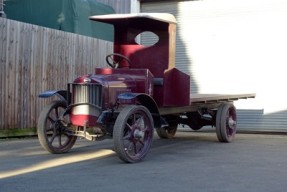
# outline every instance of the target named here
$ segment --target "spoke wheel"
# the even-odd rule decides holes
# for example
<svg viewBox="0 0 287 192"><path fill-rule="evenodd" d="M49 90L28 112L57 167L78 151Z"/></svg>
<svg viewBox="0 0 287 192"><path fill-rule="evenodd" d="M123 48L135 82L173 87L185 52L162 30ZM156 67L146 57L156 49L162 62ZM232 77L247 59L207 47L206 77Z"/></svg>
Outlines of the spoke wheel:
<svg viewBox="0 0 287 192"><path fill-rule="evenodd" d="M72 136L70 131L66 125L70 124L69 115L67 115L60 119L65 110L67 106L64 101L53 101L48 105L44 108L39 117L37 127L38 139L43 148L51 153L64 153L70 150L75 143L77 138L76 136Z"/></svg>
<svg viewBox="0 0 287 192"><path fill-rule="evenodd" d="M234 105L230 103L222 103L219 107L216 116L216 131L217 137L220 142L224 142L228 143L233 141L236 133L237 121L236 109Z"/></svg>
<svg viewBox="0 0 287 192"><path fill-rule="evenodd" d="M149 150L151 146L153 138L153 132L154 126L152 117L148 109L143 106L131 105L124 108L117 117L113 131L114 142L115 150L121 160L125 161L123 162L134 163L140 161L145 157Z"/></svg>

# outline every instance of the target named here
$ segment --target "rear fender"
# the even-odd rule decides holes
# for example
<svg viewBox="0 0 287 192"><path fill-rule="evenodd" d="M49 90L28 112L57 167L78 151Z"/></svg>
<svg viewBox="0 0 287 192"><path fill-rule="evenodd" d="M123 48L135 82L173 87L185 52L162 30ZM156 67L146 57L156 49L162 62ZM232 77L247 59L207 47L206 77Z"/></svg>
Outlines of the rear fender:
<svg viewBox="0 0 287 192"><path fill-rule="evenodd" d="M118 95L119 102L122 100L135 100L135 104L138 103L139 103L147 108L150 112L153 118L155 127L161 127L161 120L158 107L156 103L153 98L146 94L138 93L123 93Z"/></svg>
<svg viewBox="0 0 287 192"><path fill-rule="evenodd" d="M46 91L39 94L38 97L43 98L48 98L52 96L56 96L60 98L60 100L62 100L68 102L71 95L72 94L68 91L66 90L49 90L51 91Z"/></svg>

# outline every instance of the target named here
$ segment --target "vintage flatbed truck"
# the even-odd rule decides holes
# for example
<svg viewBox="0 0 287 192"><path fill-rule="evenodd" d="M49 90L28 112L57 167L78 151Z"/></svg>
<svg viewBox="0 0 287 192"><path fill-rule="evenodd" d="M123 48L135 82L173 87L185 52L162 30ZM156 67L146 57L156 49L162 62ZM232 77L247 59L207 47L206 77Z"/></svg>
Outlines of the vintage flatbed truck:
<svg viewBox="0 0 287 192"><path fill-rule="evenodd" d="M38 97L45 98L56 95L60 98L53 101L43 109L39 117L37 127L39 141L43 148L52 153L63 153L70 150L79 136L95 142L107 138L113 138L115 151L121 160L130 163L141 161L150 150L155 130L160 138L172 138L175 134L179 124L187 125L194 130L198 130L204 126L210 125L215 127L217 137L220 142L232 142L236 133L237 118L236 111L233 101L240 99L254 98L256 94L220 95L194 94L190 96L190 76L175 68L176 19L173 15L165 13L140 13L138 14L115 14L89 17L92 20L112 24L114 28L114 52L106 57L107 64L111 67L103 68L96 68L94 73L78 77L72 83L68 83L67 90L53 90L40 93ZM135 39L140 34L147 31L151 32L158 36L158 40L154 45L146 46L137 43Z"/></svg>

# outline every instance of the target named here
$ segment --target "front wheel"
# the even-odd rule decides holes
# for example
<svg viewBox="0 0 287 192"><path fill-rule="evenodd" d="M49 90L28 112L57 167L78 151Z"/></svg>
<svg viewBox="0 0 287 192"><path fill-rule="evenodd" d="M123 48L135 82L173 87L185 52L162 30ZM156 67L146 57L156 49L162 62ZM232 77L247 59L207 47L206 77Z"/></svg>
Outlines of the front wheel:
<svg viewBox="0 0 287 192"><path fill-rule="evenodd" d="M220 142L224 142L228 143L233 141L236 133L237 121L236 109L234 105L231 103L222 103L219 107L217 111L216 118L216 131L217 137Z"/></svg>
<svg viewBox="0 0 287 192"><path fill-rule="evenodd" d="M152 117L148 109L143 106L137 105L131 105L124 108L117 117L113 131L114 142L115 150L121 160L128 163L134 163L142 160L147 154L150 148L152 143L153 137L154 126Z"/></svg>
<svg viewBox="0 0 287 192"><path fill-rule="evenodd" d="M64 153L70 150L76 141L77 137L72 135L71 131L68 127L70 122L69 115L62 116L67 106L66 102L58 100L52 102L44 108L39 117L37 127L38 138L41 145L45 149L51 153Z"/></svg>

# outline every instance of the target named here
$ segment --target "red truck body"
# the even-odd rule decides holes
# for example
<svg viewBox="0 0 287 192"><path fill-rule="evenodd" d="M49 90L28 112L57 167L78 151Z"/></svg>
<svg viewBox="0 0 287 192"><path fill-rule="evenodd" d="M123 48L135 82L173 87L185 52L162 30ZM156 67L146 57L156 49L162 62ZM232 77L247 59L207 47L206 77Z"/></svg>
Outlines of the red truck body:
<svg viewBox="0 0 287 192"><path fill-rule="evenodd" d="M236 110L232 102L239 99L253 98L256 94L224 95L209 95L199 94L190 96L190 76L175 67L176 20L172 14L160 13L149 14L141 13L139 14L120 14L89 17L93 20L114 25L114 53L107 55L106 59L108 66L104 68L96 68L93 74L85 75L76 78L72 83L68 83L68 90L61 90L45 91L38 96L42 97L59 96L60 100L54 101L43 109L38 121L38 134L41 145L48 151L52 153L63 153L69 151L76 141L77 137L83 137L90 140L101 140L107 138L113 138L116 152L121 160L131 163L140 161L145 157L151 146L154 129L160 138L170 138L174 136L179 124L187 125L194 130L200 129L204 126L209 125L216 127L216 133L220 142L232 142L236 132L237 119ZM138 43L138 36L145 32L153 33L159 40L152 45L146 46Z"/></svg>

